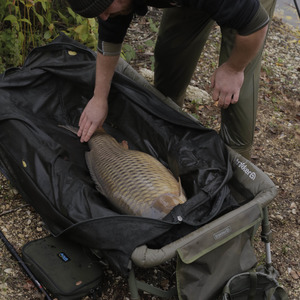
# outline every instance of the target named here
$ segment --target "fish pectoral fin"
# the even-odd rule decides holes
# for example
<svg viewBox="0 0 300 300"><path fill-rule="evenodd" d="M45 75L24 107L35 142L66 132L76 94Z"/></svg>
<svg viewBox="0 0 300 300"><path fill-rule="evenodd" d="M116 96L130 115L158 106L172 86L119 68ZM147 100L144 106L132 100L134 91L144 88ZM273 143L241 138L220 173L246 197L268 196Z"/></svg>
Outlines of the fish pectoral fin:
<svg viewBox="0 0 300 300"><path fill-rule="evenodd" d="M186 196L182 186L180 177L178 177L179 190L179 194L178 198L180 199L181 203L187 202L186 201Z"/></svg>
<svg viewBox="0 0 300 300"><path fill-rule="evenodd" d="M119 143L122 148L128 150L129 149L128 142L125 140L124 140L120 143Z"/></svg>
<svg viewBox="0 0 300 300"><path fill-rule="evenodd" d="M58 127L63 128L75 134L76 136L77 134L77 133L79 129L79 128L69 125L63 125L59 124Z"/></svg>
<svg viewBox="0 0 300 300"><path fill-rule="evenodd" d="M97 182L95 182L95 180L92 178L94 182L96 183L95 184L97 191L99 191L102 195L106 196L104 191L101 185ZM93 177L92 175L91 177Z"/></svg>

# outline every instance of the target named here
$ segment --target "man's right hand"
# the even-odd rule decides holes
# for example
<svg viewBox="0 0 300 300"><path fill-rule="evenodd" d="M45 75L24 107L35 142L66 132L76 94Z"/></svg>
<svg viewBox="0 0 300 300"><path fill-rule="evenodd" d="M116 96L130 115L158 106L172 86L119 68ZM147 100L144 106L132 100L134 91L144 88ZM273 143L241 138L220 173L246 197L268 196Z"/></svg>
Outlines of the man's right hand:
<svg viewBox="0 0 300 300"><path fill-rule="evenodd" d="M83 142L88 142L91 137L96 130L98 128L102 127L103 124L107 116L108 110L108 108L107 99L103 100L98 99L94 96L88 103L82 113L79 122L79 129L77 135L81 138L80 141Z"/></svg>
<svg viewBox="0 0 300 300"><path fill-rule="evenodd" d="M97 52L96 71L96 76L94 92L94 96L90 100L83 111L80 118L79 123L79 130L77 134L81 139L79 140L82 142L88 142L91 137L97 128L101 128L107 116L108 112L108 98L110 87L111 82L119 57L118 55L114 56L105 56L99 52Z"/></svg>

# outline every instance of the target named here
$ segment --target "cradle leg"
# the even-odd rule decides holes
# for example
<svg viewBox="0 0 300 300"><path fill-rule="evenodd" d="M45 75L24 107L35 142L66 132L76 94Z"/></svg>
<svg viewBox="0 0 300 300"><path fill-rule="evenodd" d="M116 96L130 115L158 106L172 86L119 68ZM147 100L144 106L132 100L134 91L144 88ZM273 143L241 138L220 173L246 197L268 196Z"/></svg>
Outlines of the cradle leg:
<svg viewBox="0 0 300 300"><path fill-rule="evenodd" d="M261 238L264 243L265 243L266 251L266 266L268 269L271 265L272 264L271 257L270 243L272 238L272 233L270 227L269 219L268 214L268 210L266 206L264 209L263 207L263 216L262 227Z"/></svg>
<svg viewBox="0 0 300 300"><path fill-rule="evenodd" d="M275 278L277 277L278 273L274 268L272 265L271 252L271 250L270 243L272 239L272 232L270 228L269 218L268 209L269 208L265 207L263 209L263 217L262 226L261 239L265 244L266 256L265 273Z"/></svg>
<svg viewBox="0 0 300 300"><path fill-rule="evenodd" d="M131 300L140 300L140 296L139 296L137 284L134 271L132 267L129 274L128 282L129 288L131 295Z"/></svg>

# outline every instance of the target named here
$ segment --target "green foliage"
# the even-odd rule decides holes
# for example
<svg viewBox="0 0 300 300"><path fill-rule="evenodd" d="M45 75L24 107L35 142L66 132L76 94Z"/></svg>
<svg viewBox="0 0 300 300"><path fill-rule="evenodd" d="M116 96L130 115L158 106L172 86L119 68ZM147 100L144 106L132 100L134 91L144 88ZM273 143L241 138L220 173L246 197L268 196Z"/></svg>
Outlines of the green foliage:
<svg viewBox="0 0 300 300"><path fill-rule="evenodd" d="M67 27L64 31L65 34L71 37L75 40L79 41L94 50L98 49L97 48L97 41L98 25L95 19L88 19L84 18L77 14L75 14L68 6L67 10L69 14L69 18L64 17L64 16L61 12L60 15Z"/></svg>
<svg viewBox="0 0 300 300"><path fill-rule="evenodd" d="M7 68L13 66L19 66L23 63L25 58L31 50L35 47L44 45L50 42L59 35L60 32L63 32L70 37L84 44L94 50L96 50L97 42L97 22L93 19L86 19L76 14L69 8L66 0L57 1L53 0L0 0L0 74Z"/></svg>
<svg viewBox="0 0 300 300"><path fill-rule="evenodd" d="M127 44L123 44L122 49L121 57L129 63L132 60L136 57L136 53L134 48L131 45Z"/></svg>
<svg viewBox="0 0 300 300"><path fill-rule="evenodd" d="M4 72L5 69L22 65L26 57L34 47L42 46L50 42L54 39L62 32L68 36L94 50L97 50L97 42L98 24L95 19L86 19L75 13L69 6L66 0L0 0L0 73ZM124 43L121 56L128 62L136 58L136 54L134 48ZM149 22L151 31L157 34L158 26L150 17ZM141 48L154 48L155 40L148 40ZM152 69L154 64L153 58L151 58Z"/></svg>
<svg viewBox="0 0 300 300"><path fill-rule="evenodd" d="M148 20L149 22L151 31L155 33L158 33L159 29L159 25L154 23L152 19L150 17Z"/></svg>
<svg viewBox="0 0 300 300"><path fill-rule="evenodd" d="M22 63L21 48L22 47L20 39L18 38L18 34L17 30L13 27L11 28L7 28L1 31L0 34L0 73L4 72L6 64L8 66L19 65Z"/></svg>
<svg viewBox="0 0 300 300"><path fill-rule="evenodd" d="M151 18L148 18L149 25L150 29L151 32L156 33L149 39L148 39L141 44L137 45L136 44L134 49L130 44L123 44L122 50L121 57L129 63L137 57L137 53L145 53L145 51L152 52L154 52L153 51L155 47L157 33L159 29L159 24L158 22L154 22ZM149 58L151 65L151 69L153 72L154 68L154 56L149 56L148 60Z"/></svg>

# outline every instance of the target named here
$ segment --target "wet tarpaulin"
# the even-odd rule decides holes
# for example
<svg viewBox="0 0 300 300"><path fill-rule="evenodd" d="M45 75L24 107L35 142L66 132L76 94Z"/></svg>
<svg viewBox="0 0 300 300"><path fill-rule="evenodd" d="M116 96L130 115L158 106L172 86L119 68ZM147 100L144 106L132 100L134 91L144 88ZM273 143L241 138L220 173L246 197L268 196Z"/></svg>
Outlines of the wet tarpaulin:
<svg viewBox="0 0 300 300"><path fill-rule="evenodd" d="M217 217L236 205L227 184L233 174L225 146L217 133L204 127L200 123L170 107L149 91L121 73L115 73L109 97L109 112L104 128L118 140L127 140L130 148L147 152L169 167L168 162L175 165L188 198L186 203L176 207L163 221L121 214L112 207L106 198L97 191L88 171L85 161L85 152L89 151L87 143L80 143L79 137L57 125L64 124L77 125L80 115L86 104L93 95L96 57L94 52L62 35L50 44L34 49L27 58L23 67L7 70L0 78L0 165L1 171L19 191L25 200L32 205L42 218L53 235L65 235L93 249L99 249L116 268L125 273L132 251L138 246L146 243L155 247L161 247L162 243L176 239Z"/></svg>

